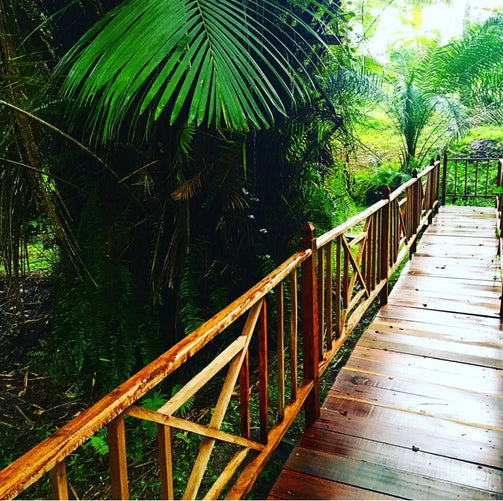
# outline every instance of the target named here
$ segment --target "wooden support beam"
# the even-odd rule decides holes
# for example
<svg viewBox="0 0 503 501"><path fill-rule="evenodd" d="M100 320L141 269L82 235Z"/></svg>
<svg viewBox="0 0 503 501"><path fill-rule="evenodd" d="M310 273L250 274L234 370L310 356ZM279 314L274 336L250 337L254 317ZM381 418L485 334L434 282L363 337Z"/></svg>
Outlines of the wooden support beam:
<svg viewBox="0 0 503 501"><path fill-rule="evenodd" d="M112 499L123 500L129 499L128 480L125 438L124 415L121 414L108 424L109 459L110 465L111 487L111 495Z"/></svg>
<svg viewBox="0 0 503 501"><path fill-rule="evenodd" d="M51 493L52 499L65 500L69 499L68 494L68 487L66 475L65 460L57 464L50 470L49 475L51 489Z"/></svg>
<svg viewBox="0 0 503 501"><path fill-rule="evenodd" d="M391 248L390 243L390 217L391 213L390 209L391 203L389 199L391 191L389 186L383 187L382 196L383 200L387 200L389 202L380 210L380 224L379 233L380 237L379 248L379 277L381 281L385 279L386 283L382 288L379 296L381 306L385 305L388 300L389 290L388 275L389 271L390 255Z"/></svg>
<svg viewBox="0 0 503 501"><path fill-rule="evenodd" d="M171 436L170 432L171 428L169 426L162 424L158 424L159 461L162 499L170 500L174 499L173 470L171 444Z"/></svg>
<svg viewBox="0 0 503 501"><path fill-rule="evenodd" d="M311 249L311 256L302 265L302 321L304 361L304 378L314 383L313 388L308 397L305 405L306 423L306 427L311 426L319 416L320 412L319 362L319 343L318 338L319 334L318 327L318 290L317 285L316 262L317 251L315 229L313 225L307 223L302 230L302 245L304 250Z"/></svg>

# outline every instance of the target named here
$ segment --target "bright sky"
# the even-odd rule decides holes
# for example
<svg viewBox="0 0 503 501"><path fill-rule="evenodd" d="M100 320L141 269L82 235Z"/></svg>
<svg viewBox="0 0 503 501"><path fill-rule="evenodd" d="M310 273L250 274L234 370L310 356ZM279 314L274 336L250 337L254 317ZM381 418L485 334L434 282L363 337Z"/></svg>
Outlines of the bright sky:
<svg viewBox="0 0 503 501"><path fill-rule="evenodd" d="M489 17L494 9L499 7L503 9L503 0L452 0L450 5L440 4L423 8L423 22L422 29L418 32L414 32L413 28L407 28L403 24L396 16L396 12L392 7L385 10L377 32L372 40L372 51L378 53L383 51L390 41L398 39L402 36L411 37L415 34L428 35L437 30L441 32L441 41L444 42L457 35L462 34L463 19L468 5L470 12L470 16L472 20L483 20Z"/></svg>
<svg viewBox="0 0 503 501"><path fill-rule="evenodd" d="M439 29L443 34L443 40L447 40L453 36L458 35L462 33L462 23L466 8L469 6L470 12L470 16L473 20L486 19L491 15L493 9L499 7L503 7L503 0L453 0L451 5L439 5L427 7L423 9L423 25L425 30Z"/></svg>

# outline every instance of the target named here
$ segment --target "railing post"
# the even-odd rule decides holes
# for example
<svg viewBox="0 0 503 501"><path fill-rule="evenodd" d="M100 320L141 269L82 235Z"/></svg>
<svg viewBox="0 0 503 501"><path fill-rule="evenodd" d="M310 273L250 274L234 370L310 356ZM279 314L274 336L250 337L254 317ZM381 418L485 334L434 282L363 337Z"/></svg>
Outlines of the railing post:
<svg viewBox="0 0 503 501"><path fill-rule="evenodd" d="M497 215L499 219L499 240L498 251L500 262L503 258L502 253L503 223L503 194L498 192L497 199ZM497 188L503 188L503 156L501 156L498 161ZM500 301L500 319L503 319L503 288ZM501 276L501 261L500 264L500 278Z"/></svg>
<svg viewBox="0 0 503 501"><path fill-rule="evenodd" d="M51 489L51 493L52 499L63 500L69 499L67 482L66 473L65 461L63 460L55 465L50 471L49 476Z"/></svg>
<svg viewBox="0 0 503 501"><path fill-rule="evenodd" d="M108 434L110 470L111 486L111 499L118 499L125 500L129 499L128 482L126 455L125 438L124 415L121 414L107 425Z"/></svg>
<svg viewBox="0 0 503 501"><path fill-rule="evenodd" d="M379 276L380 280L386 280L385 284L381 290L379 296L381 306L387 304L389 292L389 279L388 275L389 271L390 253L390 240L389 236L390 232L390 197L391 191L389 186L384 186L382 189L382 199L387 200L387 204L381 209L380 227L379 232L380 237L379 252Z"/></svg>
<svg viewBox="0 0 503 501"><path fill-rule="evenodd" d="M500 157L498 161L497 187L497 188L501 188L503 184L503 157ZM503 199L503 194L499 193L498 192L497 199L497 210L500 214L500 217L503 209L502 205ZM501 229L501 223L500 225L500 231Z"/></svg>
<svg viewBox="0 0 503 501"><path fill-rule="evenodd" d="M442 180L442 184L441 205L445 207L446 201L446 195L447 173L447 166L448 160L447 155L447 151L444 151L443 158Z"/></svg>
<svg viewBox="0 0 503 501"><path fill-rule="evenodd" d="M428 180L426 186L428 192L424 193L425 201L423 208L425 211L429 212L428 219L428 226L433 222L433 209L435 202L437 198L437 188L436 190L437 182L437 178L435 164L435 159L431 157L430 166L434 168L428 175Z"/></svg>
<svg viewBox="0 0 503 501"><path fill-rule="evenodd" d="M416 169L413 169L412 174L412 178L416 179L416 183L411 187L412 200L409 200L409 209L411 212L411 216L410 220L413 227L411 229L412 233L411 236L415 234L414 240L411 245L410 250L410 259L416 251L417 245L417 236L421 211L419 205L421 198L419 195L418 184L418 173Z"/></svg>
<svg viewBox="0 0 503 501"><path fill-rule="evenodd" d="M433 204L437 203L436 204L434 214L438 213L440 202L440 196L441 198L440 189L441 189L440 182L440 173L441 159L441 155L437 154L436 158L435 167L434 174L435 172L434 181L434 187L435 185L434 193L434 197Z"/></svg>
<svg viewBox="0 0 503 501"><path fill-rule="evenodd" d="M317 249L315 227L310 223L306 223L302 229L302 249L311 249L312 255L302 263L302 284L301 288L302 306L302 324L303 346L304 378L314 382L314 386L306 400L305 405L306 428L313 424L319 416L320 412L320 400L319 377L318 309L316 261Z"/></svg>
<svg viewBox="0 0 503 501"><path fill-rule="evenodd" d="M264 300L260 313L258 324L259 367L259 408L260 438L262 444L267 444L269 436L269 416L268 412L269 408L268 369L268 350L267 335L268 331L267 324L267 302Z"/></svg>

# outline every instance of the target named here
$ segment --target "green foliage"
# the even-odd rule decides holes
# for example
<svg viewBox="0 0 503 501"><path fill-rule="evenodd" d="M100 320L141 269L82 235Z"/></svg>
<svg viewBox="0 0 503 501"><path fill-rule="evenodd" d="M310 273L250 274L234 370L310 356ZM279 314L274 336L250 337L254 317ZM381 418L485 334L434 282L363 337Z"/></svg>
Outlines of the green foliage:
<svg viewBox="0 0 503 501"><path fill-rule="evenodd" d="M383 168L376 172L367 172L363 171L358 174L355 183L355 197L358 203L365 206L369 206L382 199L382 187L389 186L392 191L397 188L410 179L410 175L390 168Z"/></svg>
<svg viewBox="0 0 503 501"><path fill-rule="evenodd" d="M442 46L434 45L430 47L426 56L421 63L421 74L426 77L423 83L430 89L445 94L455 92L459 92L464 103L471 105L501 105L501 90L497 84L501 79L503 72L503 42L501 38L501 32L503 25L503 16L495 15L480 25L474 25L461 37L453 39L448 43Z"/></svg>
<svg viewBox="0 0 503 501"><path fill-rule="evenodd" d="M487 124L474 127L462 137L452 142L449 146L448 153L449 157L459 157L472 156L477 155L472 146L478 141L483 140L493 145L493 150L488 156L498 156L503 153L503 128L499 125L495 125Z"/></svg>
<svg viewBox="0 0 503 501"><path fill-rule="evenodd" d="M105 226L106 216L100 203L90 198L82 214L78 236L82 256L89 272L76 277L73 265L63 258L53 273L57 284L54 317L54 331L48 343L49 354L47 362L53 375L58 378L65 377L81 383L83 389L90 391L96 385L100 392L112 388L129 376L136 363L145 364L160 348L157 317L149 310L144 298L148 297L148 291L136 277L138 270L134 263L116 256L128 242L130 229L126 213L109 228Z"/></svg>
<svg viewBox="0 0 503 501"><path fill-rule="evenodd" d="M109 448L107 438L107 428L103 428L90 438L90 439L85 445L85 447L90 447L94 449L98 455L105 455L109 453Z"/></svg>
<svg viewBox="0 0 503 501"><path fill-rule="evenodd" d="M180 407L178 411L182 417L186 417L184 416L189 412L193 405L195 396L193 395ZM178 384L173 387L171 394L173 396L181 390L182 386L181 384Z"/></svg>
<svg viewBox="0 0 503 501"><path fill-rule="evenodd" d="M439 147L439 142L445 144L452 138L458 136L468 128L468 123L465 109L456 99L447 94L439 93L437 89L428 85L430 74L421 63L423 57L418 49L405 46L395 47L392 53L393 71L389 79L392 87L389 98L384 105L388 115L402 138L401 152L403 169L410 173L412 169L411 164L414 160L420 165L434 147Z"/></svg>
<svg viewBox="0 0 503 501"><path fill-rule="evenodd" d="M503 44L500 36L502 23L501 16L496 15L483 24L471 27L463 36L452 40L441 47L437 40L416 41L415 45L401 42L394 44L390 52L390 64L378 70L382 77L382 82L369 78L369 74L376 73L377 64L368 58L361 58L361 70L355 65L349 67L353 82L362 82L353 86L361 104L365 103L370 111L375 111L376 103L388 115L390 125L399 133L403 168L410 172L410 164L415 160L419 164L465 132L470 124L491 121L501 121L501 113L497 108L501 102L500 83L503 65ZM366 24L372 24L376 21L368 19ZM326 89L331 93L330 86Z"/></svg>
<svg viewBox="0 0 503 501"><path fill-rule="evenodd" d="M314 224L317 229L319 235L333 228L354 214L355 208L353 200L351 196L351 182L349 173L345 170L343 164L337 164L332 166L324 179L321 173L316 170L316 166L312 166L303 176L301 186L303 197L302 201L309 216L309 220Z"/></svg>
<svg viewBox="0 0 503 501"><path fill-rule="evenodd" d="M301 16L311 8L331 16L330 11L319 2L293 2L284 4L268 0L243 3L237 0L212 0L202 3L194 0L182 2L132 0L122 3L98 22L76 45L63 60L61 68L69 73L63 86L63 94L72 100L75 109L91 106L90 124L94 132L103 123L102 137L105 141L115 136L124 122L130 122L131 134L140 114L146 114L151 123L164 114L172 126L179 116L190 124L221 127L244 131L271 125L274 110L286 115L288 106L297 99L306 100L311 80L305 61L316 57L305 37L323 43L318 34ZM285 40L295 40L295 46Z"/></svg>

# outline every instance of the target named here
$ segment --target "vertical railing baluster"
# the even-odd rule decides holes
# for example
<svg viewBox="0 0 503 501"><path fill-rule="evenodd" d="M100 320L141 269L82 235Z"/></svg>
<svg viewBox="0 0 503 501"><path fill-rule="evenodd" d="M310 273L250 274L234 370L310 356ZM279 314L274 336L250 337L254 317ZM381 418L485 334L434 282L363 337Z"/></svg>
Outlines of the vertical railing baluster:
<svg viewBox="0 0 503 501"><path fill-rule="evenodd" d="M258 335L259 347L259 400L260 414L259 418L260 426L260 438L262 443L266 444L268 441L268 429L269 425L268 410L269 406L268 391L268 367L267 344L267 304L264 297L264 300L259 319Z"/></svg>
<svg viewBox="0 0 503 501"><path fill-rule="evenodd" d="M454 194L455 198L457 197L458 193L458 161L456 158L455 163L455 167L454 190Z"/></svg>
<svg viewBox="0 0 503 501"><path fill-rule="evenodd" d="M373 215L374 220L373 227L374 225L372 248L372 290L374 290L377 284L379 271L377 261L378 263L378 256L379 248L378 241L379 227L379 223L380 211Z"/></svg>
<svg viewBox="0 0 503 501"><path fill-rule="evenodd" d="M446 205L446 200L447 178L447 168L448 160L447 153L448 152L444 151L443 160L442 184L442 194L441 205L444 206Z"/></svg>
<svg viewBox="0 0 503 501"><path fill-rule="evenodd" d="M278 374L277 379L278 383L277 394L277 419L279 423L284 419L285 403L285 357L284 326L284 297L283 282L280 282L276 288L277 327L277 370Z"/></svg>
<svg viewBox="0 0 503 501"><path fill-rule="evenodd" d="M500 256L500 260L503 260L502 251L503 225L503 193L498 193L497 198L497 208L499 219L499 240L498 253ZM497 184L497 188L503 187L503 156L499 158L498 163ZM500 318L503 318L503 289L500 298ZM501 277L501 261L500 263L500 279Z"/></svg>
<svg viewBox="0 0 503 501"><path fill-rule="evenodd" d="M242 365L240 371L239 385L240 389L240 421L241 435L247 439L251 439L250 420L250 385L249 362L249 352L247 351Z"/></svg>
<svg viewBox="0 0 503 501"><path fill-rule="evenodd" d="M129 499L128 480L126 454L125 437L124 416L120 415L107 425L108 432L109 454L111 485L111 493L112 499Z"/></svg>
<svg viewBox="0 0 503 501"><path fill-rule="evenodd" d="M369 244L370 228L369 224L370 220L368 217L363 231L367 234L366 235L365 239L361 240L359 245L359 249L356 255L361 255L361 259L359 260L360 264L360 269L361 273L365 286L367 286L368 268L368 254Z"/></svg>
<svg viewBox="0 0 503 501"><path fill-rule="evenodd" d="M400 215L402 210L399 204L398 198L396 199L395 206L395 216L393 220L394 236L393 244L394 246L394 254L392 255L392 259L391 264L394 265L399 252L400 246L400 242L402 237L400 227L402 223L400 219ZM404 217L403 220L404 227L403 230L404 235L407 235L406 224L406 217ZM404 211L407 207L407 202L405 198Z"/></svg>
<svg viewBox="0 0 503 501"><path fill-rule="evenodd" d="M304 378L313 382L313 387L306 400L305 405L306 427L312 425L319 416L320 410L320 405L318 335L318 295L316 266L317 250L315 231L315 227L308 222L302 229L302 248L311 250L311 256L302 263L302 322Z"/></svg>
<svg viewBox="0 0 503 501"><path fill-rule="evenodd" d="M367 234L365 254L366 258L365 259L365 284L370 295L372 287L372 256L373 242L374 222L374 218L372 214L369 218L368 232Z"/></svg>
<svg viewBox="0 0 503 501"><path fill-rule="evenodd" d="M166 425L159 424L158 427L159 462L161 487L161 499L165 499L170 500L174 499L173 470L172 456L171 439L171 428Z"/></svg>
<svg viewBox="0 0 503 501"><path fill-rule="evenodd" d="M486 170L485 183L484 196L487 197L489 193L489 175L491 163L490 160L486 160Z"/></svg>
<svg viewBox="0 0 503 501"><path fill-rule="evenodd" d="M319 332L318 341L318 346L319 360L323 361L325 330L325 257L324 248L322 248L317 251L318 263L317 261L318 278L318 317L318 334Z"/></svg>
<svg viewBox="0 0 503 501"><path fill-rule="evenodd" d="M291 401L295 401L297 397L298 371L297 355L298 345L297 339L298 335L298 306L297 283L297 271L295 268L290 275L291 314L290 317L290 360L291 382Z"/></svg>
<svg viewBox="0 0 503 501"><path fill-rule="evenodd" d="M390 261L390 253L395 251L391 249L390 242L390 217L392 213L390 198L391 189L385 185L382 192L382 198L387 201L380 211L380 222L381 222L379 230L380 237L379 252L379 276L380 280L387 280L380 292L380 301L381 305L387 304L389 292L389 284L388 277Z"/></svg>
<svg viewBox="0 0 503 501"><path fill-rule="evenodd" d="M338 339L341 337L343 331L341 309L342 288L341 286L342 274L341 265L342 267L341 259L341 255L342 237L343 236L339 235L336 240L335 274L335 318L336 334L335 338Z"/></svg>
<svg viewBox="0 0 503 501"><path fill-rule="evenodd" d="M423 194L424 198L423 209L427 212L433 209L434 201L435 182L436 178L435 175L436 171L435 166L435 159L432 158L430 162L430 166L434 168L427 174L426 179L427 179L426 186L426 192ZM428 222L432 222L432 213L428 218Z"/></svg>
<svg viewBox="0 0 503 501"><path fill-rule="evenodd" d="M469 160L465 159L465 165L464 184L464 195L466 198L467 192L468 174L468 161Z"/></svg>
<svg viewBox="0 0 503 501"><path fill-rule="evenodd" d="M390 239L389 237L390 246L389 259L388 266L392 266L394 263L396 252L396 233L399 229L400 221L399 222L400 209L398 199L396 199L392 202L390 202L390 215L390 226L389 224L390 232Z"/></svg>
<svg viewBox="0 0 503 501"><path fill-rule="evenodd" d="M330 351L333 345L333 246L331 240L326 246L326 318L327 326L326 324L327 336L327 350Z"/></svg>
<svg viewBox="0 0 503 501"><path fill-rule="evenodd" d="M497 187L502 189L503 185L503 157L501 157L498 162ZM503 193L499 193L497 197L498 211L503 212ZM503 232L503 217L501 217L500 220L500 232Z"/></svg>
<svg viewBox="0 0 503 501"><path fill-rule="evenodd" d="M477 190L479 171L479 160L475 160L475 179L474 194L475 198L477 195Z"/></svg>
<svg viewBox="0 0 503 501"><path fill-rule="evenodd" d="M412 257L416 250L416 243L418 223L418 215L420 199L419 192L418 190L420 181L418 179L418 174L416 169L413 169L412 173L412 177L416 180L415 184L411 186L410 194L412 198L407 202L411 205L409 206L410 216L410 238L414 237L414 240L411 245L410 250L410 256Z"/></svg>
<svg viewBox="0 0 503 501"><path fill-rule="evenodd" d="M49 472L49 478L50 482L51 492L52 499L65 500L69 499L68 492L68 485L66 476L66 472L65 461L63 460L55 465Z"/></svg>
<svg viewBox="0 0 503 501"><path fill-rule="evenodd" d="M350 300L349 293L349 259L348 252L352 252L343 246L343 259L344 263L343 268L343 287L342 289L343 307L344 310L348 308ZM343 318L343 322L346 320Z"/></svg>

